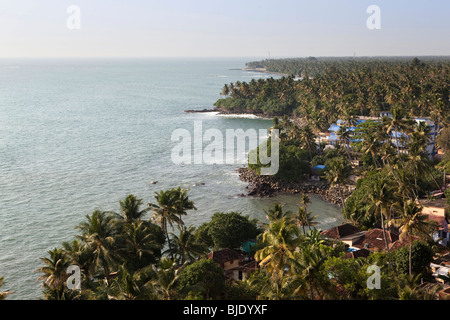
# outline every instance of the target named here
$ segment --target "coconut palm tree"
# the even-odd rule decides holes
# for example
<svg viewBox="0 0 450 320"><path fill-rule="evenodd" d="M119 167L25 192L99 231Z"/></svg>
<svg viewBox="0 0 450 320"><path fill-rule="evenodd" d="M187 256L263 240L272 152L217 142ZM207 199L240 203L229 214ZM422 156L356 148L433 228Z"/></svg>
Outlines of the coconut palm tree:
<svg viewBox="0 0 450 320"><path fill-rule="evenodd" d="M358 142L362 152L366 154L370 154L374 163L375 167L378 169L380 166L378 161L377 156L381 151L386 144L387 146L387 136L382 129L379 123L370 120L365 122L358 125L357 132L362 141Z"/></svg>
<svg viewBox="0 0 450 320"><path fill-rule="evenodd" d="M124 221L125 223L129 223L141 220L145 214L148 210L148 208L141 210L142 203L142 199L137 199L134 195L130 194L123 200L119 201L121 212L116 215L117 219Z"/></svg>
<svg viewBox="0 0 450 320"><path fill-rule="evenodd" d="M264 209L266 218L270 223L283 218L286 217L287 219L291 219L295 217L294 216L292 212L288 210L289 211L284 211L284 207L281 203L277 202L276 202L273 207L273 208L266 210L265 211Z"/></svg>
<svg viewBox="0 0 450 320"><path fill-rule="evenodd" d="M312 126L308 124L304 126L299 130L299 135L300 147L307 150L309 154L310 158L311 161L313 157L313 155L316 151L317 147L317 145L315 141L316 137L311 127Z"/></svg>
<svg viewBox="0 0 450 320"><path fill-rule="evenodd" d="M128 271L133 273L140 269L145 267L152 263L155 263L161 255L161 250L164 242L159 239L157 234L150 227L150 223L146 221L135 221L124 226L122 233L118 236L120 245L119 249L117 251L118 256L120 256Z"/></svg>
<svg viewBox="0 0 450 320"><path fill-rule="evenodd" d="M391 144L394 136L396 141L395 144L397 150L397 154L403 167L403 162L402 157L400 151L400 136L408 129L408 125L409 121L406 117L406 113L402 107L397 103L391 110L391 118L386 117L382 120L385 126L386 132L390 135L391 139Z"/></svg>
<svg viewBox="0 0 450 320"><path fill-rule="evenodd" d="M380 218L383 235L387 251L389 251L389 246L386 235L385 225L384 218L391 218L391 208L394 202L392 191L392 186L389 181L384 177L378 177L375 182L372 189L368 190L367 197L369 204L367 209L367 213Z"/></svg>
<svg viewBox="0 0 450 320"><path fill-rule="evenodd" d="M91 283L91 277L94 271L93 264L93 253L90 247L89 247L78 239L75 239L71 242L63 242L62 245L64 252L70 261L71 264L79 266L83 276L84 276L84 283L83 287L90 287Z"/></svg>
<svg viewBox="0 0 450 320"><path fill-rule="evenodd" d="M175 257L175 261L179 264L183 264L186 262L191 263L200 257L208 253L208 247L204 244L199 242L195 234L196 229L193 225L188 227L184 226L180 227L178 225L178 235L172 232L171 243L171 248L173 252L170 252L171 255Z"/></svg>
<svg viewBox="0 0 450 320"><path fill-rule="evenodd" d="M428 221L428 216L421 213L423 208L414 201L408 200L404 200L402 204L396 205L397 211L400 215L400 217L393 220L389 223L399 228L400 234L400 240L409 240L409 275L412 276L412 244L413 240L412 236L418 236L426 240L431 240L431 233L435 227L434 221Z"/></svg>
<svg viewBox="0 0 450 320"><path fill-rule="evenodd" d="M177 268L176 269L177 265L172 259L164 258L159 261L158 265L152 265L153 274L152 278L149 283L159 299L168 300L172 300L177 298L177 294L176 283L179 277L178 272L181 269Z"/></svg>
<svg viewBox="0 0 450 320"><path fill-rule="evenodd" d="M284 273L288 265L288 258L293 258L293 253L295 249L300 242L299 234L299 230L289 217L283 217L279 219L274 220L270 223L269 227L262 235L261 239L264 247L255 253L255 258L261 267L265 267L270 274L277 275Z"/></svg>
<svg viewBox="0 0 450 320"><path fill-rule="evenodd" d="M103 269L106 282L108 283L108 278L111 272L111 267L117 259L117 248L114 246L116 233L114 218L111 214L97 210L92 213L92 216L86 215L86 221L82 222L76 228L81 231L81 235L77 235L76 237L85 243L87 247L92 253L93 262L95 267Z"/></svg>
<svg viewBox="0 0 450 320"><path fill-rule="evenodd" d="M70 264L66 256L61 248L56 248L47 252L49 257L44 257L39 259L44 263L44 266L39 268L34 272L39 272L44 274L38 278L38 281L42 280L43 282L41 286L45 288L44 295L49 299L63 300L65 295L64 294L66 290L66 282L69 276L67 274L67 269Z"/></svg>
<svg viewBox="0 0 450 320"><path fill-rule="evenodd" d="M153 215L151 219L153 221L160 224L162 230L166 236L168 246L171 253L171 258L173 259L171 244L169 237L168 225L173 229L174 222L180 226L184 224L181 216L186 214L186 210L196 209L192 201L189 200L187 196L187 191L180 188L176 188L178 189L164 190L155 193L156 203L149 203L148 205L153 211Z"/></svg>
<svg viewBox="0 0 450 320"><path fill-rule="evenodd" d="M106 295L109 300L151 300L156 298L154 294L153 289L149 282L151 278L151 267L141 269L134 272L130 271L124 266L120 266L118 270L117 275L111 282L110 285L101 289Z"/></svg>
<svg viewBox="0 0 450 320"><path fill-rule="evenodd" d="M351 173L351 165L342 157L338 157L330 159L325 163L326 167L324 173L326 179L330 185L330 190L337 187L341 200L341 202L345 212L346 212L345 201L343 194L342 189L348 182L348 178Z"/></svg>
<svg viewBox="0 0 450 320"><path fill-rule="evenodd" d="M349 161L353 160L351 158L351 157L349 149L350 149L350 144L352 136L352 132L344 125L342 126L340 126L340 127L336 134L340 137L338 139L339 143L340 143L345 145L348 158Z"/></svg>
<svg viewBox="0 0 450 320"><path fill-rule="evenodd" d="M311 230L311 226L315 226L318 223L314 221L317 216L312 216L312 213L307 210L307 206L310 202L310 197L305 194L301 194L300 197L300 202L298 203L299 207L297 213L295 217L298 225L300 227L302 227L303 234L305 235L306 233L305 227L308 227L309 230Z"/></svg>
<svg viewBox="0 0 450 320"><path fill-rule="evenodd" d="M312 301L317 298L322 299L328 290L328 286L329 282L327 278L324 278L321 268L328 256L321 245L304 245L289 258L292 269L290 280L296 287L293 293L300 292L309 292L309 297Z"/></svg>
<svg viewBox="0 0 450 320"><path fill-rule="evenodd" d="M408 160L405 166L405 169L412 173L414 178L415 196L418 197L420 193L417 177L421 177L427 172L429 167L428 164L428 159L425 153L421 150L419 146L415 144L410 144L410 147L408 151L407 160Z"/></svg>
<svg viewBox="0 0 450 320"><path fill-rule="evenodd" d="M223 88L221 93L222 95L227 96L230 94L230 89L228 85L229 84L225 84Z"/></svg>

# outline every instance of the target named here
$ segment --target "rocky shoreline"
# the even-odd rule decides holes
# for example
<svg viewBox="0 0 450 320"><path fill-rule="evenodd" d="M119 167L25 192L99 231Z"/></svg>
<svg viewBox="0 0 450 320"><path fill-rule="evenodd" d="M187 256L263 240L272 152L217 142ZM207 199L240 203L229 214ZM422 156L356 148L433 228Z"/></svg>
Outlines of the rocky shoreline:
<svg viewBox="0 0 450 320"><path fill-rule="evenodd" d="M281 118L284 114L268 114L263 112L259 112L254 110L231 110L223 108L217 107L212 108L214 109L196 109L184 110L185 113L209 113L214 112L220 115L240 115L247 116L251 115L259 118L263 118L271 120L275 117ZM301 127L307 123L302 118L290 115L290 117L294 124L298 125Z"/></svg>
<svg viewBox="0 0 450 320"><path fill-rule="evenodd" d="M273 117L278 115L266 114L262 112L256 112L253 110L238 110L240 111L232 110L225 109L223 108L216 107L212 109L205 109L207 108L202 109L184 110L185 113L204 113L215 112L221 115L252 115L257 117L269 119L273 119Z"/></svg>
<svg viewBox="0 0 450 320"><path fill-rule="evenodd" d="M341 199L337 190L330 190L328 182L324 181L313 181L287 182L283 181L274 176L261 176L246 168L239 168L238 171L240 179L249 184L246 188L248 189L247 196L262 197L269 197L274 196L278 193L281 192L293 194L298 194L302 193L307 194L313 194L317 195L328 202L341 207ZM350 195L350 191L343 191L345 199Z"/></svg>

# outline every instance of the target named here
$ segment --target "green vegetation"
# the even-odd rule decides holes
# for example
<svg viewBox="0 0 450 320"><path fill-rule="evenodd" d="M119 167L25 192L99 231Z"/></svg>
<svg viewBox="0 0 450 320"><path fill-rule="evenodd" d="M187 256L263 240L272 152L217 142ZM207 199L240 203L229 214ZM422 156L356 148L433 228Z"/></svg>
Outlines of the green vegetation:
<svg viewBox="0 0 450 320"><path fill-rule="evenodd" d="M245 111L275 115L273 128L280 130L280 169L277 175L281 180L297 182L307 178L312 166L326 165L321 176L338 195L344 218L365 230L379 227L383 232L385 250L370 253L367 257L343 259L348 249L344 243L323 238L316 226L315 217L308 210L309 197L301 194L297 212L286 211L279 202L267 210L264 224L238 212L214 213L209 221L197 227L184 225L183 217L196 209L186 190L176 188L155 193L154 201L143 208L143 201L131 195L119 202L119 213L96 210L77 226L78 233L72 242L64 242L41 259L43 265L39 270L44 299L61 300L230 299L356 299L435 299L435 293L420 286L421 280L431 280L429 265L438 247L429 234L437 227L423 215L417 200L431 197L430 193L443 187L445 171L449 172L449 61L439 59L414 60L394 59L309 59L251 62L248 67L263 67L270 71L301 75L304 80L296 81L293 76L225 85L222 93L226 98L219 100L217 106L234 112ZM224 248L237 249L248 239L256 239L256 244L247 258L259 266L243 280L230 280L219 265L207 258L210 251ZM426 126L411 121L410 116L430 116L437 126L442 126L441 135L435 141L446 154L441 162L428 159L425 149L429 138ZM317 133L326 130L337 118L344 121L333 149L326 149ZM72 265L80 266L81 274L81 290L71 290L66 286L69 276L67 268ZM368 272L375 264L381 271L381 289L372 291L367 285ZM356 124L357 116L377 115L380 110L391 111L392 117ZM387 238L388 231L397 233L406 245L391 251ZM248 167L258 174L263 164L259 161ZM395 140L391 134L400 130L407 134ZM354 126L356 130L352 132L346 129ZM359 178L355 184L351 176ZM448 190L444 194L450 198Z"/></svg>
<svg viewBox="0 0 450 320"><path fill-rule="evenodd" d="M362 59L340 58L307 58L305 59L290 59L268 60L248 64L249 67L265 67L268 71L288 74L278 79L271 78L226 84L221 92L224 97L216 102L216 107L233 112L244 112L261 113L274 116L292 115L306 119L314 129L323 130L338 119L343 119L355 116L378 116L380 111L390 111L395 104L399 104L411 116L429 116L448 126L450 114L449 87L450 63L449 59L439 58L420 58L424 60L405 58L372 58ZM294 75L301 75L303 80L296 80Z"/></svg>
<svg viewBox="0 0 450 320"><path fill-rule="evenodd" d="M343 243L324 239L315 227L314 218L306 208L310 198L301 194L298 213L287 211L278 203L266 211L267 225L235 212L214 214L209 222L197 228L185 226L179 215L188 214L184 207L194 208L184 189L172 189L155 193L156 202L141 210L142 201L131 195L120 203L121 213L94 211L76 228L81 232L72 243L63 243L62 247L50 250L47 257L41 258L44 267L38 269L42 283L44 299L52 300L164 300L244 299L248 300L263 299L277 300L282 299L427 299L434 296L419 286L421 279L430 277L428 267L434 253L434 246L421 222L411 223L415 219L413 207L403 207L404 216L390 225L407 238L414 234L420 240L398 250L373 253L366 258L342 259L347 247ZM259 267L242 280L231 280L224 274L224 269L206 255L211 248L239 248L243 241L256 236L257 242L254 252L248 256L249 261L254 259ZM167 228L172 245L170 250L162 251L168 245L163 228L153 223L161 220L159 213L165 205L161 194L165 194L169 199L178 198L171 206L175 219L166 221L169 227L175 221L179 226L177 235L173 233L174 228ZM378 265L381 270L381 290L371 290L367 287L368 267ZM81 290L70 290L67 285L69 277L67 269L71 264L81 268ZM154 213L150 219L145 218L152 209ZM373 211L381 215L386 211Z"/></svg>
<svg viewBox="0 0 450 320"><path fill-rule="evenodd" d="M261 233L256 220L251 220L248 216L244 216L240 213L236 212L231 212L229 213L215 213L209 222L202 224L199 228L199 236L209 248L219 249L226 248L235 249L239 249L244 241L255 238Z"/></svg>
<svg viewBox="0 0 450 320"><path fill-rule="evenodd" d="M269 92L282 101L295 101L296 107L285 110L282 119L275 117L273 128L280 130L280 170L276 177L286 181L298 181L307 178L310 168L320 164L325 166L322 176L338 194L345 218L357 225L368 228L385 225L384 221L392 218L394 204L400 205L413 200L429 198L431 193L445 186L445 173L450 171L450 159L447 151L450 144L449 125L450 108L448 79L450 63L447 59L427 59L423 62L418 59L309 59L286 59L265 61L247 65L251 67L265 67L268 71L284 72L302 69L303 80L295 81L292 76L246 84L238 83L225 100L248 100L263 108L265 92ZM340 118L342 122L332 149L325 150L319 134L328 130L329 126ZM440 130L438 138L429 136L430 129L425 123L413 121L412 116L428 116ZM433 142L446 154L440 164L427 156L427 146ZM379 110L390 111L391 116L367 120L358 124L359 116L379 116ZM249 168L258 174L261 166L249 164ZM306 77L303 73L311 71L315 69L313 77ZM374 207L375 201L382 201L384 207ZM350 180L351 176L359 180L356 184ZM239 90L242 86L246 87L245 94ZM396 138L398 132L403 133Z"/></svg>

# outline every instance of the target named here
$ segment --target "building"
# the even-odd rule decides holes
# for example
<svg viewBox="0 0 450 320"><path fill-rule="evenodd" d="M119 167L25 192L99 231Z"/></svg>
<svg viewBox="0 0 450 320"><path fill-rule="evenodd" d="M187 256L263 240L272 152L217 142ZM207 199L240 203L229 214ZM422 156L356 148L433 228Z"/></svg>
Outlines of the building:
<svg viewBox="0 0 450 320"><path fill-rule="evenodd" d="M245 252L241 252L236 250L226 249L222 249L217 251L213 251L209 253L208 258L211 259L223 269L226 277L236 281L245 279L253 272L258 269L258 264L247 256Z"/></svg>
<svg viewBox="0 0 450 320"><path fill-rule="evenodd" d="M324 238L331 240L337 240L342 242L348 246L348 251L342 258L347 259L351 258L366 257L370 255L370 253L386 251L386 241L389 251L394 251L408 245L412 241L418 240L420 238L413 236L409 239L400 240L398 233L386 230L386 240L384 237L383 230L378 228L372 229L367 231L363 231L356 227L348 223L320 232Z"/></svg>
<svg viewBox="0 0 450 320"><path fill-rule="evenodd" d="M236 280L246 280L251 274L259 269L259 267L258 263L254 260L241 266L233 270L233 279Z"/></svg>
<svg viewBox="0 0 450 320"><path fill-rule="evenodd" d="M386 241L389 249L389 251L395 242L396 244L396 248L400 247L401 242L397 242L399 239L399 234L385 230L386 237L385 241L383 231L382 229L375 228L364 233L357 239L355 239L351 248L361 249L365 249L371 252L379 252L386 251Z"/></svg>
<svg viewBox="0 0 450 320"><path fill-rule="evenodd" d="M213 251L209 253L208 258L211 259L217 264L225 271L239 267L241 262L245 259L245 256L238 252L234 250L228 249L222 249L217 251Z"/></svg>
<svg viewBox="0 0 450 320"><path fill-rule="evenodd" d="M448 207L446 203L446 199L444 198L440 198L442 199L438 199L430 201L425 200L421 201L420 200L420 205L423 207L422 212L423 214L441 216L441 217L445 217L448 212Z"/></svg>
<svg viewBox="0 0 450 320"><path fill-rule="evenodd" d="M439 240L441 244L446 246L450 245L450 239L448 215L448 206L446 203L446 198L429 201L424 200L419 202L422 207L422 214L427 215L429 220L437 222L438 228L433 236L435 240Z"/></svg>
<svg viewBox="0 0 450 320"><path fill-rule="evenodd" d="M324 237L330 239L341 240L347 237L360 233L361 231L359 228L349 223L346 223L321 232L320 234Z"/></svg>
<svg viewBox="0 0 450 320"><path fill-rule="evenodd" d="M439 127L436 123L429 118L414 118L413 120L418 124L421 122L425 122L429 129L429 134L430 138L427 144L426 152L429 158L432 159L439 153L435 144L435 143L440 130L443 127ZM336 144L339 139L339 135L337 133L341 127L341 126L346 125L344 121L339 120L334 124L332 124L328 130L328 136L324 140L329 144L333 146ZM366 118L360 117L357 121L355 126L347 126L347 131L351 131L353 134L353 139L351 139L351 142L357 142L361 140L356 133L356 126L367 121L367 120L382 121L382 117L389 117L391 116L390 112L380 112L380 118ZM408 138L408 135L406 133L393 131L391 134L391 140L394 145L402 149L401 152L408 152L404 148L402 138Z"/></svg>

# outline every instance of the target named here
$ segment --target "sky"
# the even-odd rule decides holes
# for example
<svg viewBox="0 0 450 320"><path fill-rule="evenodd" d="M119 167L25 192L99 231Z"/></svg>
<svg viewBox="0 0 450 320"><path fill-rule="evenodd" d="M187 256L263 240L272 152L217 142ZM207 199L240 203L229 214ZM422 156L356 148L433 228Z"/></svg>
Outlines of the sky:
<svg viewBox="0 0 450 320"><path fill-rule="evenodd" d="M230 0L6 0L0 0L0 57L255 57L262 58L324 56L395 56L450 55L450 0L409 1L401 0ZM366 9L375 4L379 9L379 19ZM367 20L379 23L379 29L368 28ZM70 11L71 6L75 6L76 11Z"/></svg>

